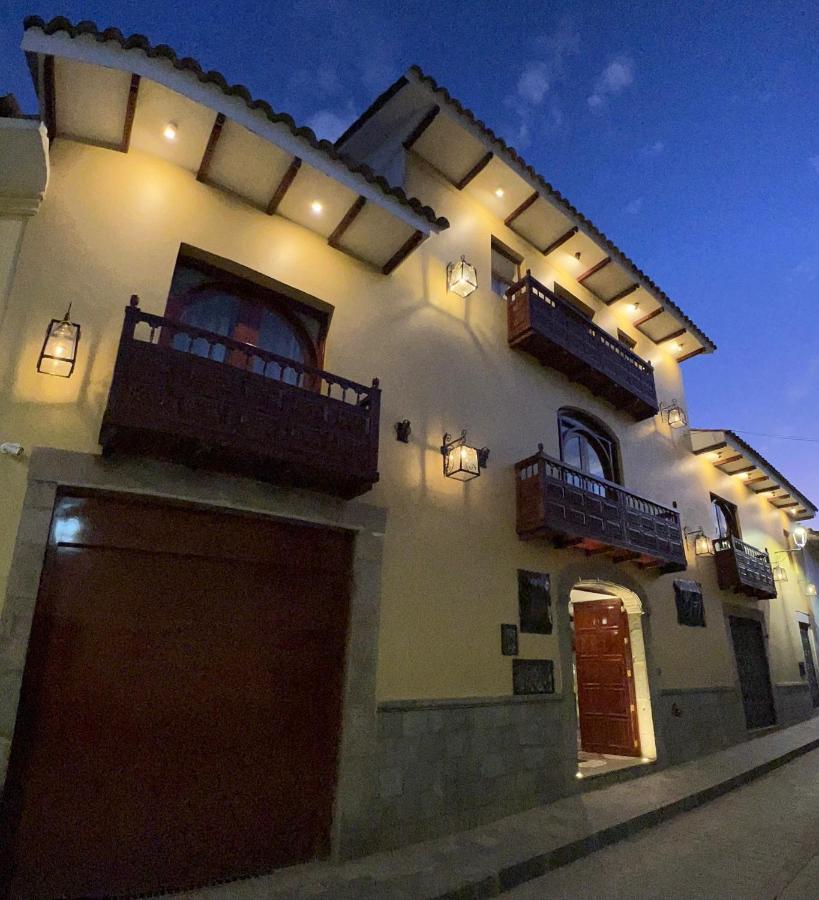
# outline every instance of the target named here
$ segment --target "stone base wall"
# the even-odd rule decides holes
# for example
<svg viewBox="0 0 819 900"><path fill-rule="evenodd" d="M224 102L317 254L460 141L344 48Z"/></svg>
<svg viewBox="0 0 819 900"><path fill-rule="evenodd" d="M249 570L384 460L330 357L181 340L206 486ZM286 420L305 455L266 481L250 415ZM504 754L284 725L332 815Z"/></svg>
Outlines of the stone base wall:
<svg viewBox="0 0 819 900"><path fill-rule="evenodd" d="M530 808L575 790L574 717L566 699L557 695L542 697L509 697L468 700L414 701L381 704L378 711L378 782L376 808L373 818L373 844L382 850L472 827Z"/></svg>
<svg viewBox="0 0 819 900"><path fill-rule="evenodd" d="M660 706L655 711L655 727L661 728L665 747L665 763L672 765L720 750L747 738L741 696L734 687L711 688L681 689L663 689L660 695Z"/></svg>
<svg viewBox="0 0 819 900"><path fill-rule="evenodd" d="M774 694L777 713L777 724L783 727L797 723L811 717L814 713L808 682L797 682L785 684L774 684Z"/></svg>

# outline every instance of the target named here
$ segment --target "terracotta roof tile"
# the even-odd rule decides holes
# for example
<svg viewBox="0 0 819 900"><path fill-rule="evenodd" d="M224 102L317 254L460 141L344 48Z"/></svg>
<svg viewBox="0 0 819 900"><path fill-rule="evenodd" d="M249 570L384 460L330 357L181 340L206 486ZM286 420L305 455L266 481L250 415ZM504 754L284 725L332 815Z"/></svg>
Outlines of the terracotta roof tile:
<svg viewBox="0 0 819 900"><path fill-rule="evenodd" d="M165 44L152 45L146 36L137 34L126 37L118 28L101 29L92 21L82 21L74 25L66 17L55 17L46 23L40 16L30 16L24 19L24 30L38 28L48 35L63 31L73 37L89 35L99 42L115 41L125 50L139 50L148 57L167 59L178 70L192 73L201 83L215 84L225 95L240 97L251 110L260 110L270 122L284 124L293 135L306 141L309 146L345 166L349 171L362 177L366 182L379 188L385 196L398 201L439 229L446 229L450 225L446 218L437 216L432 208L423 204L416 198L408 196L402 188L394 186L368 166L357 162L326 140L320 140L310 128L298 126L290 115L274 111L267 101L254 98L244 85L232 84L218 71L204 69L197 60L190 57L180 57L173 48Z"/></svg>

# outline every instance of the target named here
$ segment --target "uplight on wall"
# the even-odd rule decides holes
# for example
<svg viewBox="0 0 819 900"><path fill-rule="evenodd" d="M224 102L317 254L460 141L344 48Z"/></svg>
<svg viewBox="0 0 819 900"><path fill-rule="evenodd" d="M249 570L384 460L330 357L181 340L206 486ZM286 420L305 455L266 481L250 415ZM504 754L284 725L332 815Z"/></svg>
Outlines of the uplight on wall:
<svg viewBox="0 0 819 900"><path fill-rule="evenodd" d="M456 262L450 262L447 267L447 287L448 291L452 292L463 298L467 297L476 290L478 285L477 274L475 267L462 256L460 260Z"/></svg>
<svg viewBox="0 0 819 900"><path fill-rule="evenodd" d="M660 412L663 418L671 428L679 428L687 425L687 417L684 410L678 401L674 398L670 403L660 406Z"/></svg>
<svg viewBox="0 0 819 900"><path fill-rule="evenodd" d="M70 321L71 306L70 304L62 320L52 319L47 329L46 334L38 360L37 369L39 373L68 378L73 372L76 361L77 349L80 338L80 326Z"/></svg>
<svg viewBox="0 0 819 900"><path fill-rule="evenodd" d="M805 592L807 596L814 597L817 595L817 589L815 584L811 582L807 584Z"/></svg>
<svg viewBox="0 0 819 900"><path fill-rule="evenodd" d="M173 122L169 122L164 126L163 133L164 138L170 142L172 142L176 140L178 132L178 126Z"/></svg>
<svg viewBox="0 0 819 900"><path fill-rule="evenodd" d="M462 481L467 481L480 476L480 469L486 467L489 454L489 448L476 448L468 445L466 441L467 437L465 428L459 437L452 439L449 433L444 434L440 450L443 457L443 472L446 477Z"/></svg>
<svg viewBox="0 0 819 900"><path fill-rule="evenodd" d="M807 539L807 531L804 526L798 525L793 530L791 534L794 544L798 550L805 547Z"/></svg>

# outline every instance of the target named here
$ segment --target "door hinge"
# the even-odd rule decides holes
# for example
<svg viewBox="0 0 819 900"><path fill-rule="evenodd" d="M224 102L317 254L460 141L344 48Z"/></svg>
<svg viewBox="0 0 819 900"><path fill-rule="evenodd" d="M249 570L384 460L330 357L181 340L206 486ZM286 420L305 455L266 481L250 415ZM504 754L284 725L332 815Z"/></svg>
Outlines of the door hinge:
<svg viewBox="0 0 819 900"><path fill-rule="evenodd" d="M629 644L629 640L628 637L625 637L624 640L624 644L627 645Z"/></svg>
<svg viewBox="0 0 819 900"><path fill-rule="evenodd" d="M626 674L628 678L630 678L632 677L632 673L630 669L627 669Z"/></svg>

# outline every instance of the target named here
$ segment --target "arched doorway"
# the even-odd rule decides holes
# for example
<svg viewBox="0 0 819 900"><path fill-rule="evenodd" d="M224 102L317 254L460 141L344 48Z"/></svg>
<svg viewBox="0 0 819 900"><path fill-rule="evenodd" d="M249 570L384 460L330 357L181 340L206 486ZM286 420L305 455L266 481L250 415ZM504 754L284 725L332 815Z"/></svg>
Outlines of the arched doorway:
<svg viewBox="0 0 819 900"><path fill-rule="evenodd" d="M643 607L639 596L629 589L611 582L579 580L571 589L569 606L572 629L573 673L577 718L578 779L656 761L657 754L642 624Z"/></svg>

